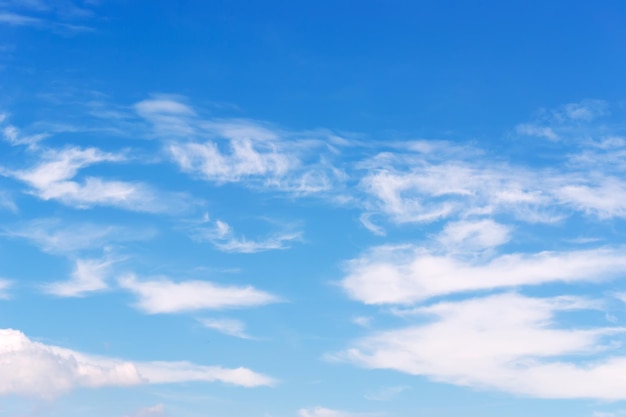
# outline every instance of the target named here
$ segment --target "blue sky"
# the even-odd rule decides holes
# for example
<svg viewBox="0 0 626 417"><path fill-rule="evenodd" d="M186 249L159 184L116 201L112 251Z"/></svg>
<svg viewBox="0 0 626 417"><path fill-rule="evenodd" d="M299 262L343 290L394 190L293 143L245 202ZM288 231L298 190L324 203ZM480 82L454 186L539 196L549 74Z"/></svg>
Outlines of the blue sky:
<svg viewBox="0 0 626 417"><path fill-rule="evenodd" d="M0 0L0 416L202 417L457 417L615 417L626 416L626 176L626 83L626 6L620 2L570 2L246 1Z"/></svg>

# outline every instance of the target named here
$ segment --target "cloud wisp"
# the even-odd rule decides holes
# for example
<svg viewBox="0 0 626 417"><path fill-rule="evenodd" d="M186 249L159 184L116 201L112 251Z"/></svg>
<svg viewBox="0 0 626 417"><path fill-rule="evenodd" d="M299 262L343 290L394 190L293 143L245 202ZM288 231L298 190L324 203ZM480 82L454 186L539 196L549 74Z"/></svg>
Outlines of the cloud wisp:
<svg viewBox="0 0 626 417"><path fill-rule="evenodd" d="M409 305L429 298L454 294L542 284L554 282L568 283L577 282L600 282L626 276L626 255L623 248L609 248L562 252L543 252L526 254L522 253L499 255L485 259L468 259L450 254L437 254L421 246L406 245L402 246L384 246L373 248L360 257L347 262L347 276L339 283L350 297L367 304L396 304Z"/></svg>
<svg viewBox="0 0 626 417"><path fill-rule="evenodd" d="M133 275L128 275L119 280L120 287L134 293L138 298L136 305L138 309L148 314L188 312L203 310L254 307L275 303L281 301L278 297L250 286L231 286L221 285L206 281L187 281L175 282L168 279L144 280L140 281Z"/></svg>

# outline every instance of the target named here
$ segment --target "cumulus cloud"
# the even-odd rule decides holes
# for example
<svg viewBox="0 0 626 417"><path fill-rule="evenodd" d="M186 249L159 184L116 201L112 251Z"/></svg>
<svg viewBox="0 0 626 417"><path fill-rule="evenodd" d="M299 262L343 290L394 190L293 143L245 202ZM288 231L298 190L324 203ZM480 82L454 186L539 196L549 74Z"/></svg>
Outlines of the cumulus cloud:
<svg viewBox="0 0 626 417"><path fill-rule="evenodd" d="M455 302L444 302L416 309L413 313L433 318L426 323L377 333L358 341L350 348L334 357L370 368L392 369L411 374L428 376L434 380L472 387L491 389L544 398L577 398L626 399L626 357L620 355L616 345L606 339L623 335L625 328L607 328L577 329L559 328L555 322L555 314L598 307L597 303L576 297L533 298L515 294L500 294Z"/></svg>
<svg viewBox="0 0 626 417"><path fill-rule="evenodd" d="M64 348L45 344L31 340L20 331L11 329L0 329L0 365L3 371L0 375L0 395L19 395L32 397L53 398L76 388L95 388L109 386L128 386L146 384L178 383L191 381L220 382L247 387L272 385L274 381L268 377L245 368L224 368L217 366L204 366L186 362L136 362L90 355Z"/></svg>
<svg viewBox="0 0 626 417"><path fill-rule="evenodd" d="M350 297L368 304L409 304L432 297L464 292L557 282L598 282L626 275L626 254L623 249L608 248L565 252L543 252L527 254L522 253L501 255L486 259L479 258L467 259L449 254L442 255L434 253L423 247L411 245L402 246L384 246L373 248L358 258L347 263L347 275L340 284Z"/></svg>
<svg viewBox="0 0 626 417"><path fill-rule="evenodd" d="M129 275L119 280L119 286L137 295L139 299L136 305L137 308L149 314L186 312L190 311L208 309L221 309L251 307L264 305L280 301L278 297L250 286L225 286L206 281L188 281L176 282L166 279L138 281L135 276Z"/></svg>

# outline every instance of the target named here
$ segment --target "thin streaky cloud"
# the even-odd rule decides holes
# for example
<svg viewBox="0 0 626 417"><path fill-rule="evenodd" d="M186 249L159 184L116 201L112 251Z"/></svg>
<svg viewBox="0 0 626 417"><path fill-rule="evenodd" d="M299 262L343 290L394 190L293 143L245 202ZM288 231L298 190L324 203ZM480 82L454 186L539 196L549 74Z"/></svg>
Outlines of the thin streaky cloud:
<svg viewBox="0 0 626 417"><path fill-rule="evenodd" d="M409 245L399 246L383 246L374 248L346 264L347 276L339 283L349 297L367 304L411 304L433 297L462 293L525 286L534 286L547 283L602 282L623 277L626 270L626 253L623 248L606 248L561 252L517 253L491 256L487 259L459 257L453 254L439 254L424 247Z"/></svg>
<svg viewBox="0 0 626 417"><path fill-rule="evenodd" d="M128 275L119 280L120 287L133 293L139 298L135 305L138 309L148 314L188 312L202 310L212 310L255 307L275 303L280 301L279 297L250 286L232 286L222 285L206 281L184 281L176 282L166 278L146 280L139 280L133 275Z"/></svg>

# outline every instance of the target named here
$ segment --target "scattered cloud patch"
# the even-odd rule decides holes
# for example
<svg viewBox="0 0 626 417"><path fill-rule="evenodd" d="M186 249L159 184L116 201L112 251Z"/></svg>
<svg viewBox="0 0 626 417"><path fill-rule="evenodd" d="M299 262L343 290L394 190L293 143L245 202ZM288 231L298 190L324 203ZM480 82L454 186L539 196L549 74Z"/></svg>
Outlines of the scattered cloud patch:
<svg viewBox="0 0 626 417"><path fill-rule="evenodd" d="M301 417L356 417L375 416L381 414L373 413L357 413L335 410L322 407L316 407L312 408L307 409L303 408L298 411L298 416Z"/></svg>
<svg viewBox="0 0 626 417"><path fill-rule="evenodd" d="M155 404L157 405L142 408L133 413L131 417L159 417L159 416L163 417L167 415L165 411L165 406L162 404Z"/></svg>
<svg viewBox="0 0 626 417"><path fill-rule="evenodd" d="M198 320L204 327L215 330L226 335L244 339L251 339L251 337L246 333L245 329L245 325L242 321L233 319L219 318L202 318Z"/></svg>
<svg viewBox="0 0 626 417"><path fill-rule="evenodd" d="M373 248L360 257L347 263L347 275L340 284L350 297L368 304L410 304L433 297L483 290L489 290L541 284L552 282L599 282L626 276L626 258L623 248L609 248L562 252L544 252L525 254L521 253L501 255L485 259L466 259L449 254L439 255L419 246L405 245L401 246L384 246Z"/></svg>
<svg viewBox="0 0 626 417"><path fill-rule="evenodd" d="M430 322L399 329L379 332L359 341L336 357L369 368L391 369L410 374L427 376L433 380L477 388L498 390L542 398L589 398L617 400L626 398L626 357L620 355L616 343L611 343L606 339L623 335L625 328L570 329L558 327L555 317L557 313L595 308L598 303L575 297L533 298L515 294L500 294L455 302L443 302L416 309L413 313L433 318Z"/></svg>
<svg viewBox="0 0 626 417"><path fill-rule="evenodd" d="M101 291L108 289L109 285L107 281L110 276L110 269L114 261L107 259L79 259L75 261L75 267L69 280L51 283L44 286L44 291L50 294L60 297L83 297L88 294Z"/></svg>
<svg viewBox="0 0 626 417"><path fill-rule="evenodd" d="M81 223L65 222L58 218L47 218L34 220L17 225L10 229L6 229L4 235L9 237L25 239L38 247L44 252L54 254L72 254L86 250L106 248L109 244L133 241L147 240L155 236L156 231L151 229L141 229L110 225L105 225L85 222Z"/></svg>
<svg viewBox="0 0 626 417"><path fill-rule="evenodd" d="M373 401L389 401L396 397L402 393L410 389L411 387L403 385L401 386L396 386L382 387L375 391L369 393L365 395L365 399Z"/></svg>
<svg viewBox="0 0 626 417"><path fill-rule="evenodd" d="M10 298L8 291L9 288L12 287L13 283L9 280L4 279L0 279L0 299L4 299L5 300Z"/></svg>
<svg viewBox="0 0 626 417"><path fill-rule="evenodd" d="M77 388L94 388L110 386L129 386L143 384L179 383L192 381L219 382L247 387L272 385L274 381L268 377L245 368L228 369L216 366L204 366L186 362L135 362L86 354L71 350L34 341L18 330L2 329L0 333L0 361L3 371L0 375L0 396L16 395L49 399L53 398Z"/></svg>
<svg viewBox="0 0 626 417"><path fill-rule="evenodd" d="M129 275L119 280L119 286L137 295L139 299L136 305L137 308L148 314L185 312L209 309L221 309L254 307L278 302L279 298L269 293L256 289L251 286L225 286L206 281L189 281L175 282L168 279L138 281L135 276Z"/></svg>
<svg viewBox="0 0 626 417"><path fill-rule="evenodd" d="M247 238L236 236L230 225L220 220L217 220L209 226L197 227L192 234L199 240L207 240L218 249L225 252L242 253L254 253L272 250L279 250L288 249L290 243L301 239L301 232L275 234L265 239L259 240L251 240Z"/></svg>
<svg viewBox="0 0 626 417"><path fill-rule="evenodd" d="M185 210L189 203L189 198L184 195L170 195L158 193L144 183L111 180L95 177L85 177L80 181L73 180L80 170L95 164L126 161L126 156L122 153L105 152L95 148L85 148L69 147L63 149L45 150L41 155L41 160L35 167L7 172L6 175L13 177L25 183L31 187L31 193L43 200L55 200L72 207L84 209L99 205L110 206L141 212L179 212Z"/></svg>

